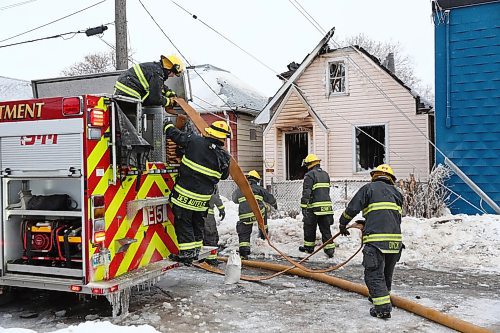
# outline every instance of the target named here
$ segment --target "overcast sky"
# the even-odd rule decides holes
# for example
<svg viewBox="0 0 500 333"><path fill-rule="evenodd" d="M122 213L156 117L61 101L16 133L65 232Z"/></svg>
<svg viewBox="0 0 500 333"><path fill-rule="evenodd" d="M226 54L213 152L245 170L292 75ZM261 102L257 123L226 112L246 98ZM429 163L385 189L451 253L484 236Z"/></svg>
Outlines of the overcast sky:
<svg viewBox="0 0 500 333"><path fill-rule="evenodd" d="M189 62L194 65L209 63L227 70L266 95L273 95L281 84L274 74L286 70L286 65L292 61L300 62L318 43L322 36L297 10L288 0L174 0L179 4L273 69L272 71L253 59L202 24L199 20L195 20L169 0L142 0L158 23ZM335 40L362 33L374 40L400 42L404 47L403 51L413 58L417 76L426 84L434 86L434 39L430 0L297 0L326 31L336 26ZM84 29L114 21L114 0L107 0L96 6L70 17L15 38L6 39L95 4L103 0L0 0L0 40L2 45ZM111 50L99 37L87 37L83 34L79 34L70 39L59 38L4 48L0 48L0 76L29 80L55 77L60 76L62 70L81 60L86 54ZM158 61L160 54L178 53L174 47L162 33L142 7L138 0L127 0L127 14L129 38L129 47L133 52L132 57L139 62ZM114 45L115 32L114 25L101 38ZM22 6L10 6L25 2Z"/></svg>

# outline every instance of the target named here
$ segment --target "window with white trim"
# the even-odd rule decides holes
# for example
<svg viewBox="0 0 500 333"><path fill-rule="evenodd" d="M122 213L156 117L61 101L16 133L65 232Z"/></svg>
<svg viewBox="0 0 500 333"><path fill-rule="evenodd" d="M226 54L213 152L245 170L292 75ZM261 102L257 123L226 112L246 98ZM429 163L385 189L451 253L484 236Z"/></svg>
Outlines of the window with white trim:
<svg viewBox="0 0 500 333"><path fill-rule="evenodd" d="M356 172L368 171L373 169L379 165L387 162L387 154L386 145L387 147L386 129L386 125L374 125L372 126L359 126L355 127L355 141L356 159L355 164Z"/></svg>
<svg viewBox="0 0 500 333"><path fill-rule="evenodd" d="M328 69L328 80L329 78L328 84L330 94L346 94L346 70L344 61L334 61L328 63L329 68Z"/></svg>

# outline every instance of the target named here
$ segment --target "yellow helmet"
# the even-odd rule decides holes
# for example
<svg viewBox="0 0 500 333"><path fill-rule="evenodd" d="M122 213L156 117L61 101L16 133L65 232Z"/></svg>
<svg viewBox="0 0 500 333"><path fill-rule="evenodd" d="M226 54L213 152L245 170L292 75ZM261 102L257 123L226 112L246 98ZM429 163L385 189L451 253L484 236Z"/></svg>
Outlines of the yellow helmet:
<svg viewBox="0 0 500 333"><path fill-rule="evenodd" d="M378 178L377 175L378 173L380 176L380 173L390 176L390 177L394 183L396 181L396 177L394 173L392 168L387 164L382 164L378 166L375 169L370 172L371 177L372 175L372 180Z"/></svg>
<svg viewBox="0 0 500 333"><path fill-rule="evenodd" d="M316 156L318 155L312 154L308 154L304 160L304 163L307 164L317 161L322 161Z"/></svg>
<svg viewBox="0 0 500 333"><path fill-rule="evenodd" d="M247 177L251 177L255 178L259 180L261 180L261 176L259 174L256 170L252 170L247 173Z"/></svg>
<svg viewBox="0 0 500 333"><path fill-rule="evenodd" d="M217 138L218 139L224 139L229 138L231 137L231 133L228 125L225 121L219 120L221 121L214 121L210 126L210 127L205 128L206 133L213 137Z"/></svg>
<svg viewBox="0 0 500 333"><path fill-rule="evenodd" d="M169 70L175 74L176 76L180 76L185 69L185 66L181 58L176 55L172 55L166 56L161 55L161 61L163 68Z"/></svg>

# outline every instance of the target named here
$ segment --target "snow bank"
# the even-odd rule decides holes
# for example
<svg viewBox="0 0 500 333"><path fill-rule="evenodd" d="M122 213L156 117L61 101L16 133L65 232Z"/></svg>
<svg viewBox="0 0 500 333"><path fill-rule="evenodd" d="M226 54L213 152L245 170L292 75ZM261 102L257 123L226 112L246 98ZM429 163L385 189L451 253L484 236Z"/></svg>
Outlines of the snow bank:
<svg viewBox="0 0 500 333"><path fill-rule="evenodd" d="M437 270L472 270L491 273L500 272L500 216L494 215L446 215L439 218L424 219L408 217L403 218L402 224L403 240L406 248L400 261L405 264ZM302 216L298 215L296 219L292 218L274 219L269 220L269 233L271 241L282 251L292 256L303 257L303 253L299 252L298 247L303 243L303 229ZM236 224L238 220L237 205L223 198L226 209L226 219L217 223L220 236L220 244L226 247L225 254L229 250L238 248L238 238L236 232ZM319 253L309 260L315 262L337 262L351 255L359 247L358 231L352 231L350 237L337 237L336 242L337 246L335 259L328 259L323 253ZM275 251L266 242L258 238L257 226L255 226L252 235L252 256L268 258L276 255ZM343 210L336 210L335 215L335 222L332 228L332 234L338 232L338 219ZM361 254L352 259L354 263L361 263ZM321 244L321 236L318 229L317 234L317 244Z"/></svg>
<svg viewBox="0 0 500 333"><path fill-rule="evenodd" d="M52 333L82 333L95 332L118 333L160 333L151 326L147 325L135 326L118 326L111 323L107 321L99 322L92 321L88 321L75 326L70 326L66 328L55 331ZM18 328L14 328L4 329L0 327L0 332L5 333L35 333L37 332L29 329Z"/></svg>

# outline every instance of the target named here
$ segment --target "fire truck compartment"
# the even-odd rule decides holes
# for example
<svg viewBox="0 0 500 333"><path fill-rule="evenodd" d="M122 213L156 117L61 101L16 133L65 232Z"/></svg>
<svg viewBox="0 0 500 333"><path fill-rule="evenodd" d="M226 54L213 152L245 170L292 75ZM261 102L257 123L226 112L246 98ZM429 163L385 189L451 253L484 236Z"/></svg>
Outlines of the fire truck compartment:
<svg viewBox="0 0 500 333"><path fill-rule="evenodd" d="M35 276L44 281L48 278L67 279L77 279L81 281L84 276L84 266L83 257L85 245L82 241L85 233L82 222L83 218L82 185L82 177L1 177L1 203L3 210L1 234L3 241L0 251L2 278L16 277L23 276L19 281L28 279L28 276ZM30 197L36 196L40 198L55 194L68 199L66 210L29 209L27 205Z"/></svg>

